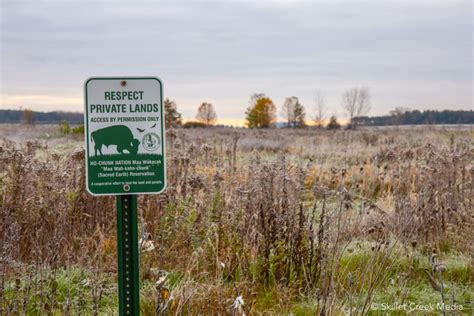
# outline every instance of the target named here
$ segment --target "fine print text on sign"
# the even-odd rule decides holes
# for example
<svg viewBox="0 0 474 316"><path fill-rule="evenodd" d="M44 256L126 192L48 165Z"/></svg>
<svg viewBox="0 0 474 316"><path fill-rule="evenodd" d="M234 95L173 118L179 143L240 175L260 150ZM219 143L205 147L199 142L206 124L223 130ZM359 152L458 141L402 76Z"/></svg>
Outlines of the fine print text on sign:
<svg viewBox="0 0 474 316"><path fill-rule="evenodd" d="M92 195L106 195L152 193L158 193L164 190L166 183L164 128L163 102L162 98L163 90L161 81L154 77L126 77L122 78L90 78L85 83L85 133L87 188Z"/></svg>

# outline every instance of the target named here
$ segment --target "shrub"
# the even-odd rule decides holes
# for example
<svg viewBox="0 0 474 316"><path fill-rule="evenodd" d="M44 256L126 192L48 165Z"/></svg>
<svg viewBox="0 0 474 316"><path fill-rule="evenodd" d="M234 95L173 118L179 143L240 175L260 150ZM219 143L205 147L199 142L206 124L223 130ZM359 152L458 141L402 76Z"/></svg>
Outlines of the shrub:
<svg viewBox="0 0 474 316"><path fill-rule="evenodd" d="M184 129L185 128L203 128L208 126L205 123L193 121L190 121L183 124Z"/></svg>
<svg viewBox="0 0 474 316"><path fill-rule="evenodd" d="M84 134L84 125L82 124L80 125L79 125L73 128L72 131L74 135L83 136Z"/></svg>
<svg viewBox="0 0 474 316"><path fill-rule="evenodd" d="M71 130L71 129L70 125L68 121L62 120L59 125L59 129L62 135L66 135L70 134Z"/></svg>

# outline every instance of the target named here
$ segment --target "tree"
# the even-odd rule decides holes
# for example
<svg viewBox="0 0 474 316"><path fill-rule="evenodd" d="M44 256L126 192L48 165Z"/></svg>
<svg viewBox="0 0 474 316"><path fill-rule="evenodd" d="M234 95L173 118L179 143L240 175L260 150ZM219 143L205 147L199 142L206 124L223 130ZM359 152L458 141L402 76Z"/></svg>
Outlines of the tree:
<svg viewBox="0 0 474 316"><path fill-rule="evenodd" d="M317 91L315 95L315 113L313 119L314 122L317 127L320 128L324 125L324 122L326 115L325 97L322 93Z"/></svg>
<svg viewBox="0 0 474 316"><path fill-rule="evenodd" d="M407 108L401 107L397 107L393 110L389 111L390 116L391 114L392 120L392 124L397 125L401 125L403 120L403 117L405 113L411 111Z"/></svg>
<svg viewBox="0 0 474 316"><path fill-rule="evenodd" d="M301 127L305 126L305 110L303 106L299 103L299 99L294 96L290 97L287 97L283 105L282 112L284 116L287 120L287 127Z"/></svg>
<svg viewBox="0 0 474 316"><path fill-rule="evenodd" d="M295 121L294 126L297 127L306 127L305 118L306 115L304 107L301 103L300 105L298 98L296 98L296 102L294 110L294 115Z"/></svg>
<svg viewBox="0 0 474 316"><path fill-rule="evenodd" d="M282 113L285 118L286 118L287 122L287 127L292 127L295 121L295 106L297 98L295 97L287 97L283 105L282 109Z"/></svg>
<svg viewBox="0 0 474 316"><path fill-rule="evenodd" d="M247 127L252 128L267 128L273 126L276 119L276 108L272 100L263 94L255 94L251 96L250 105L246 112L246 123Z"/></svg>
<svg viewBox="0 0 474 316"><path fill-rule="evenodd" d="M213 106L211 103L204 102L199 106L198 111L196 118L197 120L207 125L208 126L213 125L217 119L217 116Z"/></svg>
<svg viewBox="0 0 474 316"><path fill-rule="evenodd" d="M164 102L165 116L165 126L166 128L175 127L181 125L182 121L181 115L177 110L177 105L174 100L170 100L169 98L166 98Z"/></svg>
<svg viewBox="0 0 474 316"><path fill-rule="evenodd" d="M353 122L353 118L367 114L370 110L370 93L369 88L365 87L355 87L344 91L342 98L342 105L344 109L349 117L350 121L350 127L355 128L355 122Z"/></svg>
<svg viewBox="0 0 474 316"><path fill-rule="evenodd" d="M35 121L34 112L32 110L26 109L24 110L23 111L23 122L26 124L30 125L34 125L34 119Z"/></svg>
<svg viewBox="0 0 474 316"><path fill-rule="evenodd" d="M329 120L329 122L327 126L327 129L330 130L340 129L340 125L337 120L337 117L334 115L332 115Z"/></svg>

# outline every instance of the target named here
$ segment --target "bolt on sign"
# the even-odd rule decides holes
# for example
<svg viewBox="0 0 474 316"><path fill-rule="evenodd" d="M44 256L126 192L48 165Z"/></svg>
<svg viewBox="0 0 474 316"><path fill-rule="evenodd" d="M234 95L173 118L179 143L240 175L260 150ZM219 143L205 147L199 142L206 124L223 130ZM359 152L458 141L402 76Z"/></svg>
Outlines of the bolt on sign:
<svg viewBox="0 0 474 316"><path fill-rule="evenodd" d="M118 195L159 193L164 190L166 183L163 98L163 89L161 81L154 77L118 77L104 78L98 77L88 79L85 83L85 134L87 189L92 195Z"/></svg>

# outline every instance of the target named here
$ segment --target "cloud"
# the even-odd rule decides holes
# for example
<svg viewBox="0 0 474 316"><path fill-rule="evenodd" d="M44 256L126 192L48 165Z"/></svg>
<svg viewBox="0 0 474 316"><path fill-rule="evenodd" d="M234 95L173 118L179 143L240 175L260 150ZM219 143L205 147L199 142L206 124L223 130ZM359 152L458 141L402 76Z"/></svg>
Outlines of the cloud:
<svg viewBox="0 0 474 316"><path fill-rule="evenodd" d="M340 111L340 96L343 90L354 85L370 85L374 98L373 114L383 114L395 106L428 107L472 107L472 2L465 1L413 2L389 1L348 1L227 1L223 2L81 1L6 2L1 13L1 82L3 99L1 107L28 100L31 106L57 108L64 106L59 99L69 100L71 106L79 108L83 81L90 76L141 75L157 75L164 81L165 95L174 98L185 117L194 117L197 106L203 101L214 100L219 117L229 119L242 119L251 93L264 92L280 107L286 96L297 95L308 108L312 108L314 89L325 90L329 105L335 112Z"/></svg>

